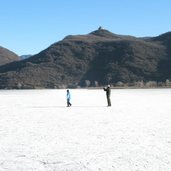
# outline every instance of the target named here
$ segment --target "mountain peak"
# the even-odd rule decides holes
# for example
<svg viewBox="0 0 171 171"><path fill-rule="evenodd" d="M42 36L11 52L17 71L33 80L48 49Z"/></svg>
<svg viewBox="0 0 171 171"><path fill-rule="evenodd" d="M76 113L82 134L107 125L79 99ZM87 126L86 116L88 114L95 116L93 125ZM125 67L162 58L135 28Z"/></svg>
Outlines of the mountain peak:
<svg viewBox="0 0 171 171"><path fill-rule="evenodd" d="M96 30L90 33L90 35L92 35L104 37L111 37L116 36L116 35L109 31L100 27L99 26L98 30Z"/></svg>
<svg viewBox="0 0 171 171"><path fill-rule="evenodd" d="M72 41L78 40L90 42L95 41L99 41L114 40L119 40L123 39L124 36L118 35L111 32L107 30L102 28L103 27L99 27L98 29L94 31L89 33L90 34L84 35L69 35L64 38L64 40L71 40L69 41L73 40Z"/></svg>
<svg viewBox="0 0 171 171"><path fill-rule="evenodd" d="M1 46L0 47L0 65L3 65L11 62L20 60L20 57L19 59L18 55L11 51Z"/></svg>
<svg viewBox="0 0 171 171"><path fill-rule="evenodd" d="M91 35L105 39L116 40L133 40L137 38L132 36L127 35L123 35L115 34L111 32L108 30L104 29L101 27L98 28L98 29L88 34Z"/></svg>

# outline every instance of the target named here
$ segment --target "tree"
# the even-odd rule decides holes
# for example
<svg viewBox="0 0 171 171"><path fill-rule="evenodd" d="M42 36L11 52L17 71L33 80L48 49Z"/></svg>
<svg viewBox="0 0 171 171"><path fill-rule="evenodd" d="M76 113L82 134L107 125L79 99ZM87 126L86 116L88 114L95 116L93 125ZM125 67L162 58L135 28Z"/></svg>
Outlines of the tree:
<svg viewBox="0 0 171 171"><path fill-rule="evenodd" d="M98 30L102 30L102 26L101 25L98 29Z"/></svg>
<svg viewBox="0 0 171 171"><path fill-rule="evenodd" d="M149 81L146 83L146 87L157 87L157 82L155 81Z"/></svg>
<svg viewBox="0 0 171 171"><path fill-rule="evenodd" d="M168 86L171 86L171 81L167 79L165 83L167 87Z"/></svg>
<svg viewBox="0 0 171 171"><path fill-rule="evenodd" d="M21 89L22 88L22 84L20 83L18 83L17 86L18 89Z"/></svg>
<svg viewBox="0 0 171 171"><path fill-rule="evenodd" d="M98 87L99 86L98 81L94 81L95 88L96 87Z"/></svg>
<svg viewBox="0 0 171 171"><path fill-rule="evenodd" d="M116 86L122 87L123 85L124 87L124 83L120 81L119 80L116 84Z"/></svg>
<svg viewBox="0 0 171 171"><path fill-rule="evenodd" d="M90 86L91 82L89 80L85 80L85 86L88 87Z"/></svg>

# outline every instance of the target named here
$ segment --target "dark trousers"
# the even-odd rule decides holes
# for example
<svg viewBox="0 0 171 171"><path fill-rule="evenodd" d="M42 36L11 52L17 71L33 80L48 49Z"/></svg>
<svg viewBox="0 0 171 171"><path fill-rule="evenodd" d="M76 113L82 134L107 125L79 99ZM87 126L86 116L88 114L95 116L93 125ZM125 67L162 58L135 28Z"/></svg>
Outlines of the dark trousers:
<svg viewBox="0 0 171 171"><path fill-rule="evenodd" d="M108 106L111 106L111 103L110 96L107 96L107 100Z"/></svg>
<svg viewBox="0 0 171 171"><path fill-rule="evenodd" d="M70 100L68 98L67 100L67 105L68 107L71 106Z"/></svg>

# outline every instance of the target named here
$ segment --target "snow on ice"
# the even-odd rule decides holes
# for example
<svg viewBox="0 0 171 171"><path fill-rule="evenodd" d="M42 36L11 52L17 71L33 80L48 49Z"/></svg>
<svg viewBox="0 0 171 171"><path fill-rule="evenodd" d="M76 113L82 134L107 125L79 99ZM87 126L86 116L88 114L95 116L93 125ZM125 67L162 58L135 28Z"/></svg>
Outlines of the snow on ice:
<svg viewBox="0 0 171 171"><path fill-rule="evenodd" d="M0 171L93 171L171 171L171 89L150 89L112 90L112 107L108 107L104 90L71 90L72 101L72 107L66 107L66 90L10 90L0 91Z"/></svg>

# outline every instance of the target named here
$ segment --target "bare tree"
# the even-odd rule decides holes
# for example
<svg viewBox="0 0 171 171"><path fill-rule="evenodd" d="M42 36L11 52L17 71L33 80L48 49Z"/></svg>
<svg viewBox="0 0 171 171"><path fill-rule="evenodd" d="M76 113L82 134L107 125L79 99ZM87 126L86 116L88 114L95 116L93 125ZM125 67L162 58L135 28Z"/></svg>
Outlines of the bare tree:
<svg viewBox="0 0 171 171"><path fill-rule="evenodd" d="M89 80L85 80L85 86L88 87L90 86L91 82Z"/></svg>
<svg viewBox="0 0 171 171"><path fill-rule="evenodd" d="M99 85L98 81L94 81L95 88L96 87L100 86Z"/></svg>

